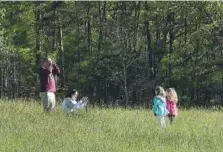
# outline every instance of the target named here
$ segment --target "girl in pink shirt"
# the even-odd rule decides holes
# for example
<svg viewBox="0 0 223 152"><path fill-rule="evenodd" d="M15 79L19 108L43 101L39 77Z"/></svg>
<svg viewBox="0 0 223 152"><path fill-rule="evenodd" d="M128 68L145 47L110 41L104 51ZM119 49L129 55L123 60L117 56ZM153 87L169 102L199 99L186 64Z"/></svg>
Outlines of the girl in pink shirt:
<svg viewBox="0 0 223 152"><path fill-rule="evenodd" d="M170 121L170 124L172 124L175 117L176 116L178 115L178 109L176 105L178 101L178 97L176 92L174 88L168 88L166 91L167 97L166 95L167 99L167 109L169 112L168 116Z"/></svg>

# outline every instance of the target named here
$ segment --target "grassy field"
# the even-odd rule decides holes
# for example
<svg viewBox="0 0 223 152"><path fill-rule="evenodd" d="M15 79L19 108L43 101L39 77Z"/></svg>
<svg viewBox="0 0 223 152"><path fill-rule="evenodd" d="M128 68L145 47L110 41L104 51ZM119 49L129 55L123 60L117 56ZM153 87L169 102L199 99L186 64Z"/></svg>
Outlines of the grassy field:
<svg viewBox="0 0 223 152"><path fill-rule="evenodd" d="M165 130L161 130L157 124L156 120L150 110L140 109L135 110L125 109L91 109L86 113L83 111L74 116L67 116L62 113L60 108L58 108L56 113L48 114L43 113L42 108L38 103L27 103L19 101L13 102L6 102L0 101L0 152L85 152L176 152L223 152L223 111L217 111L199 110L197 109L180 111L180 115L177 119L175 124L171 125L170 126L167 120L167 127Z"/></svg>

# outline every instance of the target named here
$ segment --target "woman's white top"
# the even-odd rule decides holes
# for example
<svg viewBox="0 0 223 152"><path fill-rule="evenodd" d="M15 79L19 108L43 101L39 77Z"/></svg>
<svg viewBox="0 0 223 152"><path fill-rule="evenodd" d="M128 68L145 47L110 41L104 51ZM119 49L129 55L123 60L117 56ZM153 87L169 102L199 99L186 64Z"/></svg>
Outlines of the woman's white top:
<svg viewBox="0 0 223 152"><path fill-rule="evenodd" d="M62 108L64 112L74 112L78 109L80 109L84 107L86 105L82 104L82 101L78 102L77 101L72 99L68 97L66 99L65 97L62 104Z"/></svg>

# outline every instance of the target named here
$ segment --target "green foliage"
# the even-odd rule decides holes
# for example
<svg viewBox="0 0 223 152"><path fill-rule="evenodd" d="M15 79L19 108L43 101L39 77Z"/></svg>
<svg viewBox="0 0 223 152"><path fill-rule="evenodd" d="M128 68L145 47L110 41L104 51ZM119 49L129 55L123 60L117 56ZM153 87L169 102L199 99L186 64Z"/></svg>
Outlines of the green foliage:
<svg viewBox="0 0 223 152"><path fill-rule="evenodd" d="M203 104L209 103L209 99L205 97L205 93L199 90L206 90L214 81L222 85L222 54L223 8L221 2L129 2L78 2L4 2L0 4L0 18L2 27L0 40L1 50L17 53L20 58L22 66L28 68L26 72L22 73L23 81L32 86L37 86L37 79L36 66L38 39L40 43L40 53L41 57L48 55L58 62L59 66L64 66L65 82L65 84L78 89L86 94L95 94L103 98L110 98L112 93L115 101L117 98L133 100L137 101L141 95L157 85L163 85L166 87L175 87L180 96L186 96L196 102L192 104L198 104L198 101L205 100ZM62 25L62 36L64 51L64 65L62 63L59 28ZM40 11L40 20L37 19L37 12ZM145 26L148 20L148 33ZM137 95L133 95L135 91L139 91ZM210 92L212 98L214 98L214 93ZM135 99L131 96L138 96ZM148 39L148 35L150 36L150 42ZM181 103L189 102L185 100Z"/></svg>

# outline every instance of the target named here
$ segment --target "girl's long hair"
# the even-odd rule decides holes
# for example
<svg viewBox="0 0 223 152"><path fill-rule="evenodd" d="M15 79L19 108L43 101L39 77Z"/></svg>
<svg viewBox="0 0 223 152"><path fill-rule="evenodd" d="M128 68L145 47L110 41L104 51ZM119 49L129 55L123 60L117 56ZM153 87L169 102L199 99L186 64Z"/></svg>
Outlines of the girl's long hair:
<svg viewBox="0 0 223 152"><path fill-rule="evenodd" d="M74 89L70 91L65 95L65 98L70 98L78 91Z"/></svg>
<svg viewBox="0 0 223 152"><path fill-rule="evenodd" d="M167 95L167 99L173 101L175 103L179 102L178 101L178 97L176 92L174 88L168 88L166 91Z"/></svg>

